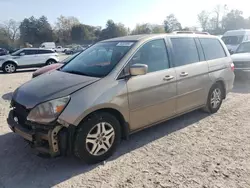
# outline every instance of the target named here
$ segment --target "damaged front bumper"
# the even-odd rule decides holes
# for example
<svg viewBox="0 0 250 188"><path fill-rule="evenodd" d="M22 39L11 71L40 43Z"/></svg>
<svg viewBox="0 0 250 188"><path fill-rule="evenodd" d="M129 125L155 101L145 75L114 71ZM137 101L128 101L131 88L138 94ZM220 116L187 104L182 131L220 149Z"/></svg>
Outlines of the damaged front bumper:
<svg viewBox="0 0 250 188"><path fill-rule="evenodd" d="M45 125L33 124L25 122L26 123L20 123L18 118L19 117L15 115L15 111L11 110L7 119L8 124L11 130L15 133L19 135L29 142L33 148L35 148L38 152L43 154L47 154L53 157L61 155L65 155L70 152L71 152L72 140L71 138L73 133L73 129L63 127L63 126L56 122L54 125Z"/></svg>

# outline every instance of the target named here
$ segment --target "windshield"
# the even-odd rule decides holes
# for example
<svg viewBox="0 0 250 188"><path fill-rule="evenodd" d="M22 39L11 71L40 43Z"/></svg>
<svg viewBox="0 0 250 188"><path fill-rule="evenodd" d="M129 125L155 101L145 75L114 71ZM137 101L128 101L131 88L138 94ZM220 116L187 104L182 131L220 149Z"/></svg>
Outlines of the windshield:
<svg viewBox="0 0 250 188"><path fill-rule="evenodd" d="M133 46L134 42L100 42L90 47L73 59L61 69L61 71L70 73L90 76L95 77L103 77L110 73L110 72L131 48Z"/></svg>
<svg viewBox="0 0 250 188"><path fill-rule="evenodd" d="M18 50L15 52L10 55L14 55L13 56L19 55L20 52L22 52L22 49Z"/></svg>
<svg viewBox="0 0 250 188"><path fill-rule="evenodd" d="M250 42L245 42L247 43L242 43L238 48L235 53L250 53Z"/></svg>
<svg viewBox="0 0 250 188"><path fill-rule="evenodd" d="M79 54L80 54L80 52L78 53L74 54L76 55L72 55L68 57L63 60L62 59L62 63L67 63L77 56Z"/></svg>
<svg viewBox="0 0 250 188"><path fill-rule="evenodd" d="M223 42L227 45L236 45L240 44L243 40L244 36L238 35L240 36L223 36L222 38Z"/></svg>

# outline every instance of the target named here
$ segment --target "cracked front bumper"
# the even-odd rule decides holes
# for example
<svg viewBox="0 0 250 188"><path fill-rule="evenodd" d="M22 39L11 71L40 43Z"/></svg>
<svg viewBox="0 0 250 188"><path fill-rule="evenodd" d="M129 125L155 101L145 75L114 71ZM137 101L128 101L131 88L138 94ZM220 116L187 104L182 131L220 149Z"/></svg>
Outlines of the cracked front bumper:
<svg viewBox="0 0 250 188"><path fill-rule="evenodd" d="M59 133L63 127L62 125L56 125L47 127L45 126L28 125L24 124L19 124L18 119L18 118L15 114L14 110L11 110L7 119L8 124L11 130L15 133L19 135L29 142L33 148L34 147L39 153L45 154L48 154L53 157L57 156L61 154L59 143L61 139L62 139L60 134Z"/></svg>

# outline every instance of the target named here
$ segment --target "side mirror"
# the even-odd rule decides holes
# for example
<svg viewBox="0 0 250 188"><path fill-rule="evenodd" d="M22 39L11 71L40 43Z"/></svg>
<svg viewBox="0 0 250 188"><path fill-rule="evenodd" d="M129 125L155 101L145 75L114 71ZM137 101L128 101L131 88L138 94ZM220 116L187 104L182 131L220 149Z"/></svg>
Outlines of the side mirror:
<svg viewBox="0 0 250 188"><path fill-rule="evenodd" d="M148 70L148 66L145 64L133 64L135 65L131 65L130 68L130 75L132 76L143 75L147 74Z"/></svg>
<svg viewBox="0 0 250 188"><path fill-rule="evenodd" d="M24 56L26 54L24 53L20 53L20 56Z"/></svg>

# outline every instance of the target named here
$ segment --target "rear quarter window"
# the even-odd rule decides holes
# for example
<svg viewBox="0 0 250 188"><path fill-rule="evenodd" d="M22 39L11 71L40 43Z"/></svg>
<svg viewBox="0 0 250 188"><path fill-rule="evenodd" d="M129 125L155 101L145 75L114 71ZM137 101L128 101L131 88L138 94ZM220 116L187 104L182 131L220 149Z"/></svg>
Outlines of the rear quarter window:
<svg viewBox="0 0 250 188"><path fill-rule="evenodd" d="M198 40L200 40L204 53L206 60L211 60L216 59L223 58L227 56L223 47L219 40L215 38L201 38Z"/></svg>

